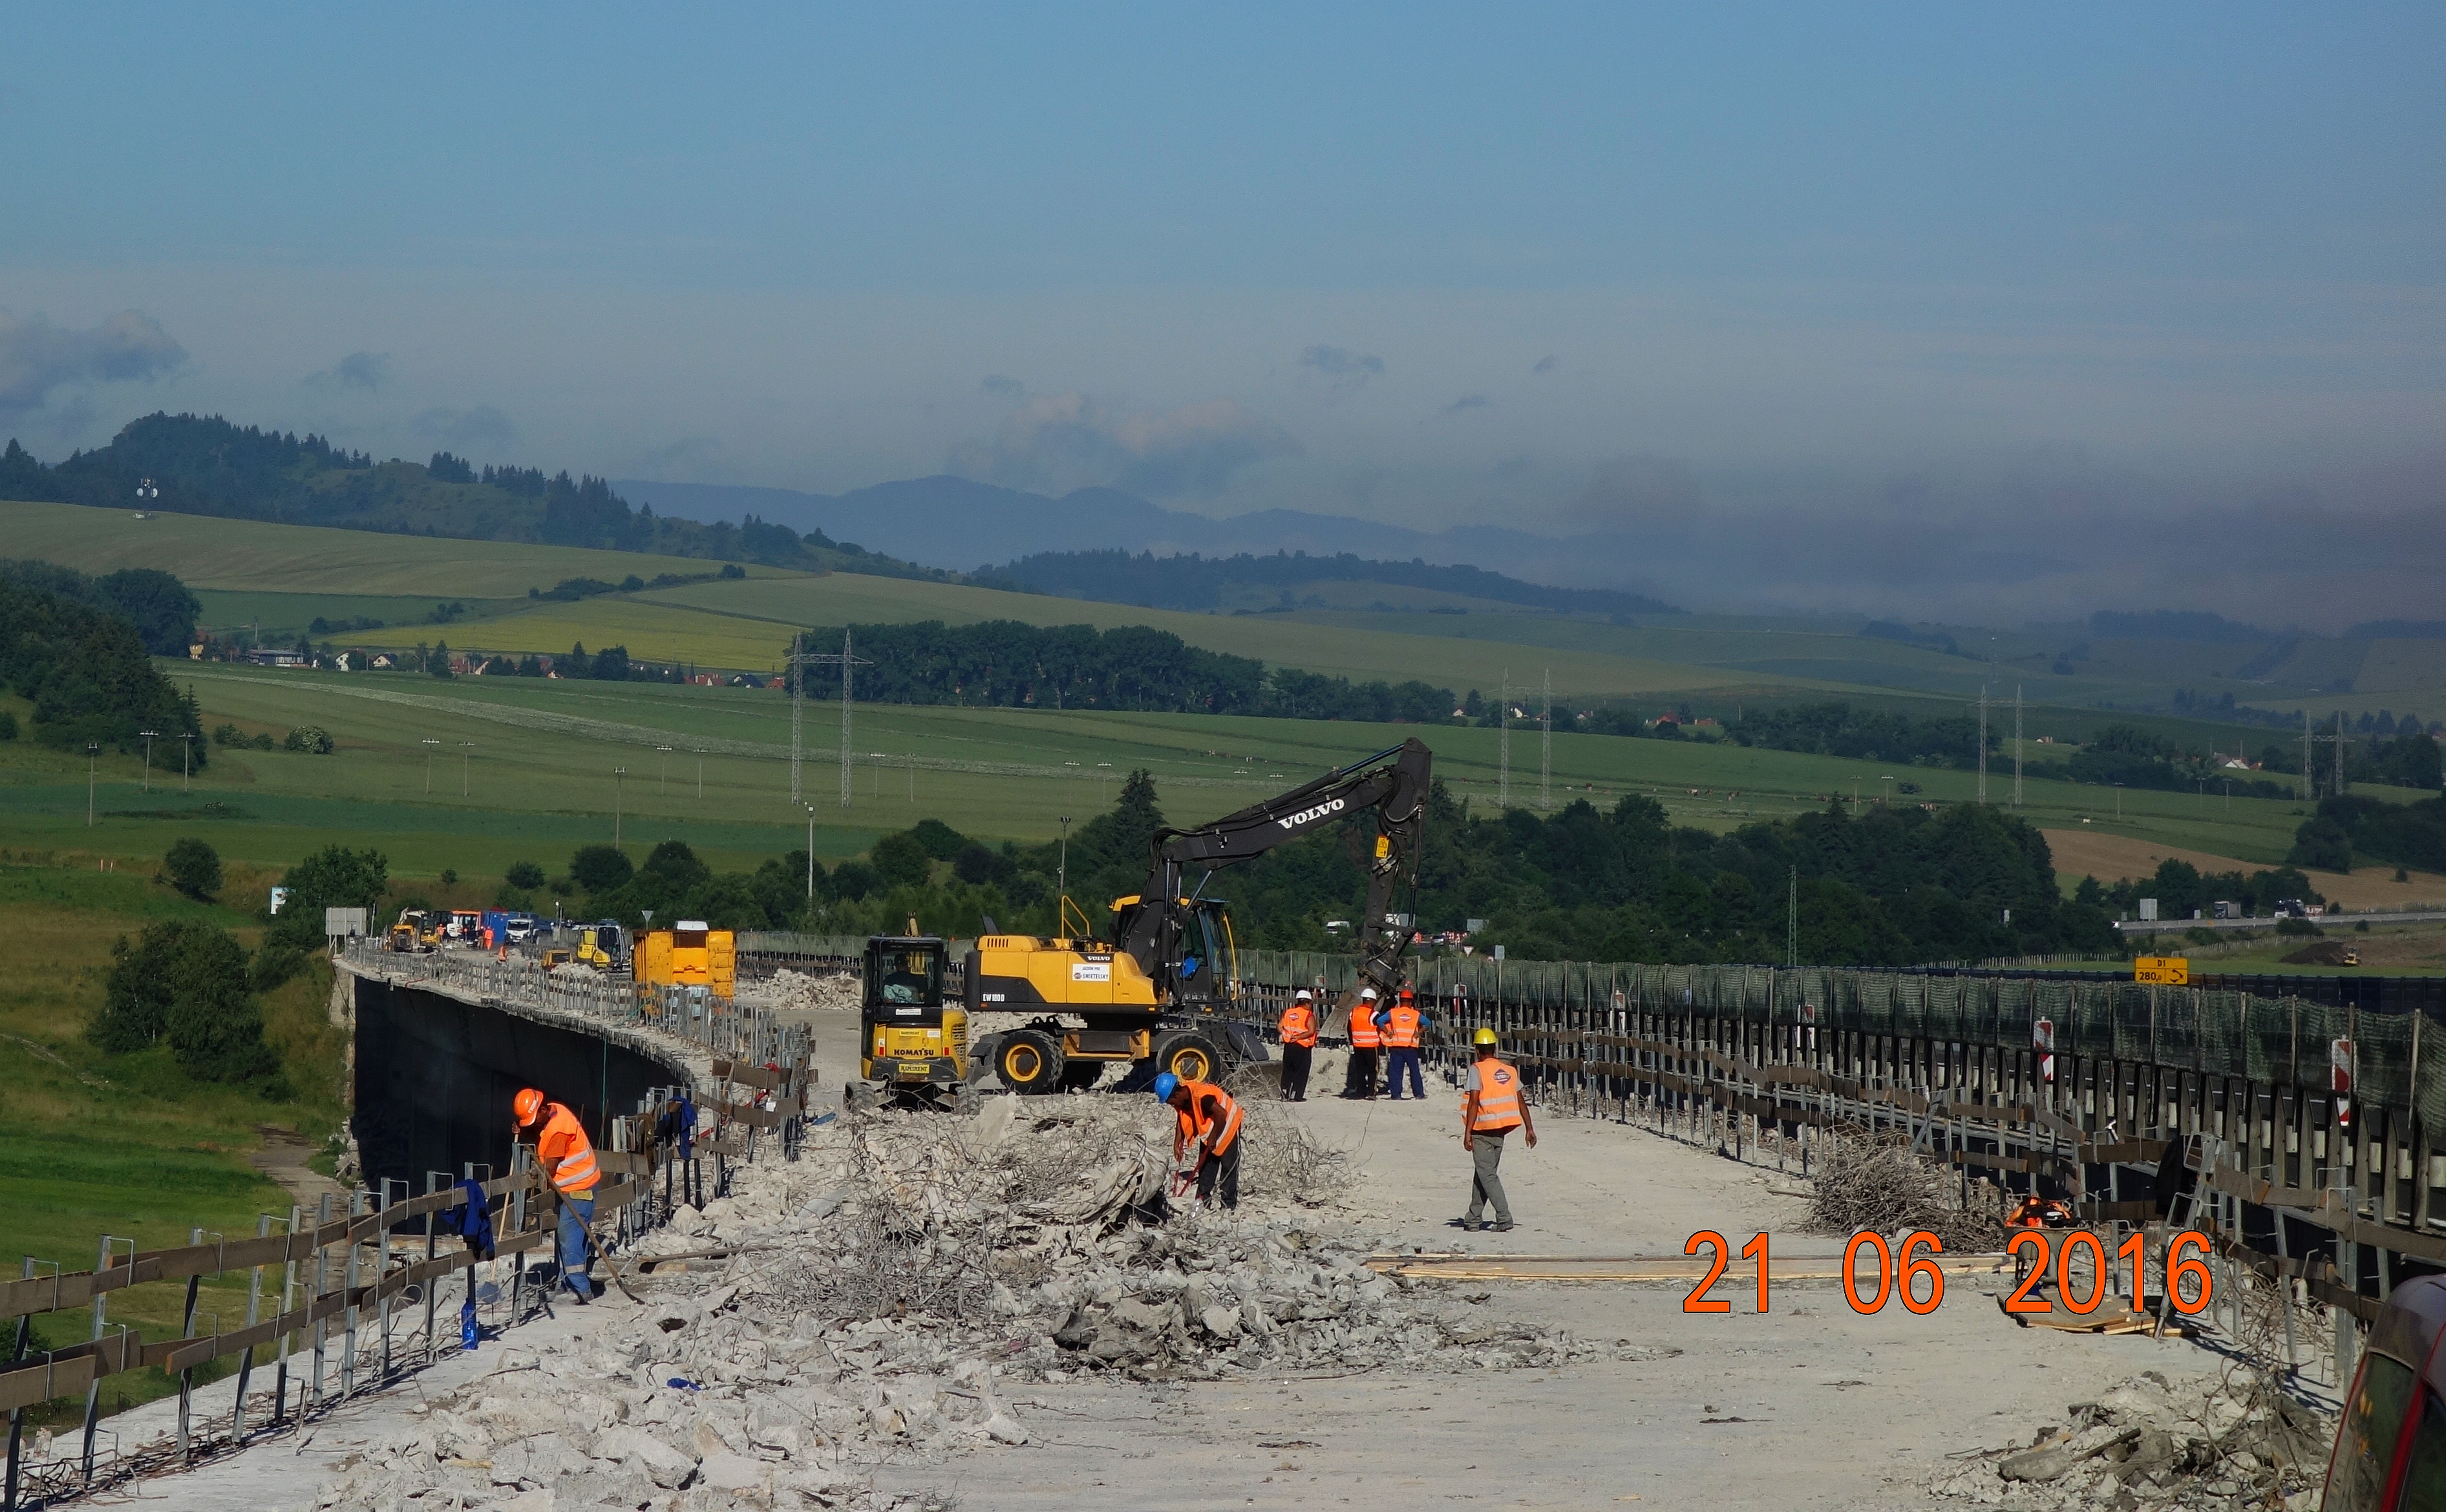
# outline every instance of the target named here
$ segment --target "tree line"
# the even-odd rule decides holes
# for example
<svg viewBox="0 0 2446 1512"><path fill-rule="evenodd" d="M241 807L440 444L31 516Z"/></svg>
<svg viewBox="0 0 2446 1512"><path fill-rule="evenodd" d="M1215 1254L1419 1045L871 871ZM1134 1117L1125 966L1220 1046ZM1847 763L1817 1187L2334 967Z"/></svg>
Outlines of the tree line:
<svg viewBox="0 0 2446 1512"><path fill-rule="evenodd" d="M973 576L981 585L1156 608L1207 612L1252 592L1280 595L1277 607L1291 608L1291 590L1322 581L1362 581L1535 607L1547 611L1616 616L1687 614L1684 609L1643 595L1608 589L1563 589L1530 583L1473 566L1374 560L1345 553L1323 557L1296 551L1208 558L1195 553L1169 556L1109 549L1035 554L997 567L981 568Z"/></svg>
<svg viewBox="0 0 2446 1512"><path fill-rule="evenodd" d="M1421 682L1361 681L1285 668L1269 669L1258 659L1193 647L1175 633L1147 627L1040 626L1000 619L954 626L939 621L849 626L856 653L875 664L855 669L856 695L877 703L1102 709L1419 723L1446 721L1455 706L1454 693ZM809 696L837 696L841 673L835 666L806 668ZM840 626L807 631L801 643L812 650L831 650L842 642Z"/></svg>
<svg viewBox="0 0 2446 1512"><path fill-rule="evenodd" d="M0 575L0 682L32 704L31 734L45 744L72 748L94 743L122 753L141 748L143 729L170 742L188 735L198 768L209 760L193 691L181 694L155 667L134 622L123 614L48 589L25 587Z"/></svg>

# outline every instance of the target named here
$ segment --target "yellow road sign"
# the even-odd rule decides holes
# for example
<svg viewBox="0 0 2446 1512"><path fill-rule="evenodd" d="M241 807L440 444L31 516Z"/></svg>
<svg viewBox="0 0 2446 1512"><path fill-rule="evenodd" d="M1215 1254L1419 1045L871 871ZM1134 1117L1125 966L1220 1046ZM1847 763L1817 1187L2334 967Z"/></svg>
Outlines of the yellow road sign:
<svg viewBox="0 0 2446 1512"><path fill-rule="evenodd" d="M2135 982L2140 984L2189 985L2189 963L2186 957L2135 957Z"/></svg>

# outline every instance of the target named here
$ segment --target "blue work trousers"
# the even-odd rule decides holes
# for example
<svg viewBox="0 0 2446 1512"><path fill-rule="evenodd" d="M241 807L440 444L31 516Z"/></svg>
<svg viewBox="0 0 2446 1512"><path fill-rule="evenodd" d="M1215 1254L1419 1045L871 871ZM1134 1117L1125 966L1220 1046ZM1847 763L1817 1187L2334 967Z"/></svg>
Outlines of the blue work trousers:
<svg viewBox="0 0 2446 1512"><path fill-rule="evenodd" d="M558 1228L558 1264L563 1278L581 1300L591 1300L595 1293L587 1276L590 1261L587 1233L594 1211L594 1201L591 1191L581 1194L562 1193Z"/></svg>
<svg viewBox="0 0 2446 1512"><path fill-rule="evenodd" d="M1403 1072L1406 1068L1412 1098L1423 1100L1423 1086L1421 1072L1421 1050L1416 1047L1391 1049L1387 1052L1387 1091L1393 1100L1401 1100Z"/></svg>

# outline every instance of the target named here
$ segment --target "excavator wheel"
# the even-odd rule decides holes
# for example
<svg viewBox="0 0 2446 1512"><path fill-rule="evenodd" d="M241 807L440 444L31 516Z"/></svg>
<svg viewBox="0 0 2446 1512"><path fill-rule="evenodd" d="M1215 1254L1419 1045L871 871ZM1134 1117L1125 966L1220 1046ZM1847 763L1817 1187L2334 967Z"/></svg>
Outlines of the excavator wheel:
<svg viewBox="0 0 2446 1512"><path fill-rule="evenodd" d="M1215 1080L1223 1071L1225 1062L1214 1045L1201 1033L1187 1029L1164 1032L1156 1039L1152 1060L1159 1072L1169 1072L1183 1080L1209 1082Z"/></svg>
<svg viewBox="0 0 2446 1512"><path fill-rule="evenodd" d="M1058 1041L1041 1030L1024 1029L1006 1035L996 1051L994 1065L998 1076L1012 1091L1025 1096L1053 1092L1063 1084L1063 1057Z"/></svg>

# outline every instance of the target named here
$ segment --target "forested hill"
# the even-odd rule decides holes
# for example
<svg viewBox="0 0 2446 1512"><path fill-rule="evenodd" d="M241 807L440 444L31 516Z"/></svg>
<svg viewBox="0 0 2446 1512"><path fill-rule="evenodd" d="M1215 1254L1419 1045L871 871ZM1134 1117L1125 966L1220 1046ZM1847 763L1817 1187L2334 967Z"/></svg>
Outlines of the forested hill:
<svg viewBox="0 0 2446 1512"><path fill-rule="evenodd" d="M322 437L235 425L221 418L159 413L133 421L107 445L47 467L11 439L0 456L0 499L150 509L299 524L486 540L514 540L952 581L958 575L922 567L750 516L737 524L656 516L649 507L632 507L601 479L514 466L478 466L443 451L423 462L384 461L331 445Z"/></svg>
<svg viewBox="0 0 2446 1512"><path fill-rule="evenodd" d="M1679 614L1686 611L1643 595L1614 590L1552 588L1470 566L1376 560L1347 553L1316 557L1304 552L1208 558L1194 554L1168 556L1113 550L1036 554L979 573L976 579L988 584L1142 607L1201 612L1232 607L1232 600L1258 595L1291 608L1301 587L1324 581L1361 581L1566 612L1609 615Z"/></svg>

